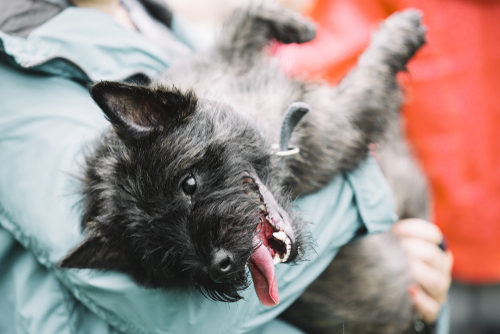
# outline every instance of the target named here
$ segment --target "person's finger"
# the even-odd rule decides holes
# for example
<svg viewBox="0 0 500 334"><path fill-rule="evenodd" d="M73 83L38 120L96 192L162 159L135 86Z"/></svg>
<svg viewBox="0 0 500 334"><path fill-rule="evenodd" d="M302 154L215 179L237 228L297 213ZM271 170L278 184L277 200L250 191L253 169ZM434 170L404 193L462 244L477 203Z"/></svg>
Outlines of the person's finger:
<svg viewBox="0 0 500 334"><path fill-rule="evenodd" d="M448 274L451 272L451 265L452 263L451 256L447 253L443 251L434 243L424 240L417 238L405 237L400 239L400 243L403 249L410 258L416 258L441 271Z"/></svg>
<svg viewBox="0 0 500 334"><path fill-rule="evenodd" d="M410 237L419 238L437 244L441 243L443 239L443 236L439 228L435 225L424 220L420 219L405 219L398 222L393 226L392 230L394 234L403 237Z"/></svg>
<svg viewBox="0 0 500 334"><path fill-rule="evenodd" d="M411 284L408 291L414 303L416 310L420 315L425 323L430 324L434 323L438 317L441 304L424 292L421 288L414 284Z"/></svg>
<svg viewBox="0 0 500 334"><path fill-rule="evenodd" d="M411 262L410 267L411 273L413 278L429 297L434 299L438 304L442 304L446 300L448 291L451 283L451 276L448 272L443 272L419 260L415 260Z"/></svg>
<svg viewBox="0 0 500 334"><path fill-rule="evenodd" d="M454 258L453 254L450 250L446 250L445 252L448 258L449 264L449 270L451 276L452 267L453 269Z"/></svg>

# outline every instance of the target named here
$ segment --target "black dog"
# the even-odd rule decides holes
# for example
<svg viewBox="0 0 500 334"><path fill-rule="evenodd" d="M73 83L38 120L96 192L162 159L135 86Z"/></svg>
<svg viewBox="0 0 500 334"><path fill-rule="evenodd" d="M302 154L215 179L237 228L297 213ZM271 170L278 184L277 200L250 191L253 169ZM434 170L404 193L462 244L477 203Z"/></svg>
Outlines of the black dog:
<svg viewBox="0 0 500 334"><path fill-rule="evenodd" d="M373 37L371 44L361 57L358 66L335 88L288 78L262 51L271 38L286 43L303 43L314 38L314 25L298 15L271 4L259 4L235 12L227 22L223 36L208 54L195 56L173 67L157 82L147 87L114 82L102 82L92 86L91 93L114 127L104 134L87 158L84 178L84 215L81 223L87 238L60 262L61 267L115 269L130 274L138 283L152 287L172 288L191 285L212 300L231 302L241 299L239 292L250 285L244 267L249 266L259 300L266 305L275 305L279 299L273 265L281 262L292 263L300 260L308 245L303 222L290 208L291 198L319 190L340 173L353 169L367 157L369 143L377 142L384 132L389 118L398 113L402 98L395 76L424 42L424 30L420 25L420 15L412 10L391 16ZM281 120L288 107L295 101L306 102L312 110L299 122L289 144L300 149L299 154L285 158L276 155L272 144L278 143ZM310 108L300 104L299 110Z"/></svg>

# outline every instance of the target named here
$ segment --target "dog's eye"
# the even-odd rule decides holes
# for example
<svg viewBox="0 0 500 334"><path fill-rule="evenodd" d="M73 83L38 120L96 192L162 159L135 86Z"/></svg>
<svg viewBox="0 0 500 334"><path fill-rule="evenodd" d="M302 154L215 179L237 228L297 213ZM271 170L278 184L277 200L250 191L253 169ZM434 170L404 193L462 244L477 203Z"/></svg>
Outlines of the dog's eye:
<svg viewBox="0 0 500 334"><path fill-rule="evenodd" d="M196 190L196 181L193 175L189 175L183 182L182 184L182 188L186 195L193 195Z"/></svg>

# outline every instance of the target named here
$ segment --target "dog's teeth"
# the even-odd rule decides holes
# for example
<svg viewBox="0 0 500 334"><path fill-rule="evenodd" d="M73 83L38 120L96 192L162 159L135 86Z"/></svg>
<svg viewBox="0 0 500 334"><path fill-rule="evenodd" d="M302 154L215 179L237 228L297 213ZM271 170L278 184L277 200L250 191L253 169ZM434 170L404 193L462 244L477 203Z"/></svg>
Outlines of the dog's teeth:
<svg viewBox="0 0 500 334"><path fill-rule="evenodd" d="M285 232L279 231L281 232L277 232L273 233L273 236L277 239L284 241L287 237Z"/></svg>
<svg viewBox="0 0 500 334"><path fill-rule="evenodd" d="M278 254L276 254L273 260L274 265L276 265L282 262L282 261Z"/></svg>
<svg viewBox="0 0 500 334"><path fill-rule="evenodd" d="M289 253L291 249L291 245L287 245L287 253Z"/></svg>
<svg viewBox="0 0 500 334"><path fill-rule="evenodd" d="M260 205L259 208L261 211L266 212L267 212L266 206L264 205Z"/></svg>
<svg viewBox="0 0 500 334"><path fill-rule="evenodd" d="M292 244L291 243L291 242L289 238L286 238L285 242L287 246Z"/></svg>

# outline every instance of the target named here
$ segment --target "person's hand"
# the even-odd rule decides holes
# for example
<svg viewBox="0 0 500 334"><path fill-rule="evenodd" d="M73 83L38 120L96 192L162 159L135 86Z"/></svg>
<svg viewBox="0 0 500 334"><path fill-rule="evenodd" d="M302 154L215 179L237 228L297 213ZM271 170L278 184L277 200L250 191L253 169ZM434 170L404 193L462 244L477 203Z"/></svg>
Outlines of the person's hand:
<svg viewBox="0 0 500 334"><path fill-rule="evenodd" d="M417 312L421 315L424 322L430 324L435 322L438 316L440 308L447 298L447 294L451 283L451 271L453 260L451 252L447 251L443 251L437 246L442 242L443 238L442 234L438 227L426 221L419 219L404 219L395 224L392 230L394 234L400 237L402 246L410 260L409 263L411 274L416 283L409 286L409 292L414 302Z"/></svg>

